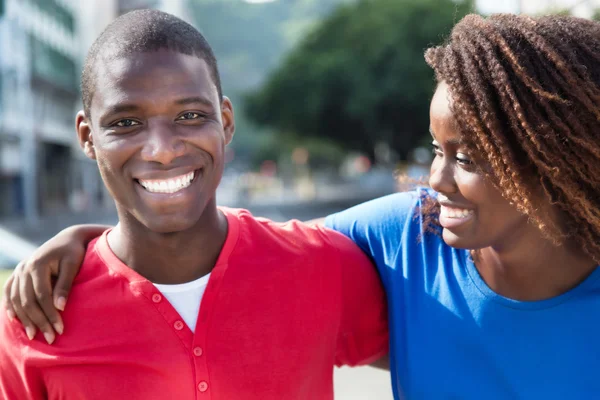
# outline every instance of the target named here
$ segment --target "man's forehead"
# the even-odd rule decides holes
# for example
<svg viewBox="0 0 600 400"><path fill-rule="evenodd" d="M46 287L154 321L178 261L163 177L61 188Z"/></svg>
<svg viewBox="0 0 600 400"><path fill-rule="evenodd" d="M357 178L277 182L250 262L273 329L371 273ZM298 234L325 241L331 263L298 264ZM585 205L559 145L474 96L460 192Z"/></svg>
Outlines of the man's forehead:
<svg viewBox="0 0 600 400"><path fill-rule="evenodd" d="M153 52L151 53L141 53L128 56L114 57L102 57L96 65L96 83L95 98L102 99L103 105L108 100L112 103L119 99L138 95L147 96L161 96L166 95L180 97L188 97L197 96L206 98L218 102L218 92L205 61L196 57L177 53L169 52L170 57Z"/></svg>
<svg viewBox="0 0 600 400"><path fill-rule="evenodd" d="M168 75L171 79L175 76L179 76L183 79L202 81L202 80L211 81L211 75L207 63L202 59L194 56L166 50L158 50L158 51L121 54L107 53L98 57L95 67L98 80L121 82L152 74L157 74Z"/></svg>

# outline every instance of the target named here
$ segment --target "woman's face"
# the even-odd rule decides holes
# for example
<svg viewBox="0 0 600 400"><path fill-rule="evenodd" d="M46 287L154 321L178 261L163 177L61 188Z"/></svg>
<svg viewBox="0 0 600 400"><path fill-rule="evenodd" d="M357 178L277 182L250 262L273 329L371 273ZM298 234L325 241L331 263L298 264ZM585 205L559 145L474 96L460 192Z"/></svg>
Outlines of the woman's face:
<svg viewBox="0 0 600 400"><path fill-rule="evenodd" d="M480 171L486 165L476 165L474 161L478 159L475 155L467 153L467 149L461 142L461 138L451 111L447 84L442 82L436 90L430 106L430 126L435 156L431 166L430 185L439 194L438 199L441 206L439 221L443 229L443 239L449 245L456 248L479 249L492 246L500 250L514 242L523 238L523 234L537 229L528 220L526 216L519 212L502 196L500 192Z"/></svg>

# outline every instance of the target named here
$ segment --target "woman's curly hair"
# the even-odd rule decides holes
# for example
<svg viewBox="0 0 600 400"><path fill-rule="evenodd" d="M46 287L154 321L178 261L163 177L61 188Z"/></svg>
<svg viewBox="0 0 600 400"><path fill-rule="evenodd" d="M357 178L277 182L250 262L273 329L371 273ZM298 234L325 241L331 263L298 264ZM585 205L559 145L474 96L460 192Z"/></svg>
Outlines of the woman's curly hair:
<svg viewBox="0 0 600 400"><path fill-rule="evenodd" d="M426 50L425 59L435 72L437 80L448 84L453 114L466 146L490 167L486 174L502 192L503 196L531 219L546 236L558 244L572 242L600 264L600 23L568 16L547 16L536 18L525 16L498 14L486 18L476 15L467 15L454 27L446 44ZM549 207L544 207L540 199L545 197L561 215L560 222L550 217Z"/></svg>

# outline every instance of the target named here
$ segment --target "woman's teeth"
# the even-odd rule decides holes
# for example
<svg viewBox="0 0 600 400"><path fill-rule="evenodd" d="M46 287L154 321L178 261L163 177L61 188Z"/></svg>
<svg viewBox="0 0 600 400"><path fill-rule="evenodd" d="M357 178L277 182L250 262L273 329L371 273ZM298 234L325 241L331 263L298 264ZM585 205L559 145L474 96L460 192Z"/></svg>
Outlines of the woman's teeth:
<svg viewBox="0 0 600 400"><path fill-rule="evenodd" d="M175 193L190 186L191 183L194 178L194 171L190 172L190 173L176 177L164 180L138 180L141 186L142 186L148 191L154 193L166 193L170 194Z"/></svg>
<svg viewBox="0 0 600 400"><path fill-rule="evenodd" d="M474 214L473 210L462 209L452 208L442 206L441 209L440 214L448 218L456 218L458 219L467 217Z"/></svg>

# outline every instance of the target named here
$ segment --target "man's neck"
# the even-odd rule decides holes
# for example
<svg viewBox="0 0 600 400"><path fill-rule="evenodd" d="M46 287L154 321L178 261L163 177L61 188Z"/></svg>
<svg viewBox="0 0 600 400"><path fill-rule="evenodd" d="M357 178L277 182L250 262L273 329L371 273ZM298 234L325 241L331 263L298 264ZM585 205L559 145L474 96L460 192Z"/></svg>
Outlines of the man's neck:
<svg viewBox="0 0 600 400"><path fill-rule="evenodd" d="M228 226L226 216L213 205L207 207L196 225L186 231L164 234L150 231L131 216L120 218L119 224L108 234L108 242L115 255L128 266L152 282L162 284L178 284L195 280L211 272L217 260L227 236Z"/></svg>

